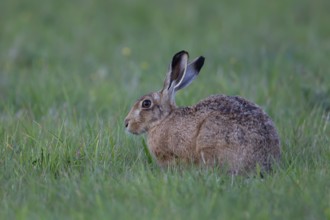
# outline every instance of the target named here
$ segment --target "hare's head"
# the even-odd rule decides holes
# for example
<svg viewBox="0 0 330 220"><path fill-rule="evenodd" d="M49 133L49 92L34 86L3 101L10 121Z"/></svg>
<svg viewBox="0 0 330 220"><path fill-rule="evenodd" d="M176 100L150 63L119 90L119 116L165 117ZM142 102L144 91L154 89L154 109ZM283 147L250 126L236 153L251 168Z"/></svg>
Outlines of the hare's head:
<svg viewBox="0 0 330 220"><path fill-rule="evenodd" d="M141 97L133 106L125 119L125 126L127 130L131 133L136 134L140 134L148 131L152 127L163 120L167 116L169 115L174 108L176 108L175 99L175 92L189 85L194 79L198 74L204 63L204 57L199 57L195 59L195 60L188 64L188 60L189 54L185 51L181 51L174 55L173 59L168 72L165 79L163 89L157 92L150 93Z"/></svg>

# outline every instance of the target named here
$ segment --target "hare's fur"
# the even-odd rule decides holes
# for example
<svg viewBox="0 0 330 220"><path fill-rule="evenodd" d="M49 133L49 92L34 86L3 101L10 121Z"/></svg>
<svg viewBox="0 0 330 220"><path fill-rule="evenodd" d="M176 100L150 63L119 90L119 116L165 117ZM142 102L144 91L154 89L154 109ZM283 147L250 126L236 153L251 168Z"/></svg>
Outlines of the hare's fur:
<svg viewBox="0 0 330 220"><path fill-rule="evenodd" d="M273 122L260 107L240 97L235 96L215 95L209 97L190 107L176 107L174 99L176 88L184 88L196 77L205 59L201 57L187 65L188 54L183 50L173 57L172 66L165 81L163 90L146 95L137 101L126 118L125 123L128 131L135 134L147 132L148 146L160 166L165 166L183 162L198 164L208 166L218 166L228 168L230 172L237 173L248 172L255 169L258 164L263 171L270 171L273 161L278 161L280 157L280 141ZM150 100L151 105L146 108L142 103L146 100Z"/></svg>
<svg viewBox="0 0 330 220"><path fill-rule="evenodd" d="M208 165L224 165L234 172L248 171L255 168L258 163L264 170L269 170L273 160L278 160L280 156L279 141L278 135L270 118L256 105L240 97L233 97L222 95L214 95L203 100L196 105L191 107L176 108L160 123L150 129L147 133L149 146L151 151L155 156L161 165L166 165L170 164L178 159L184 161Z"/></svg>

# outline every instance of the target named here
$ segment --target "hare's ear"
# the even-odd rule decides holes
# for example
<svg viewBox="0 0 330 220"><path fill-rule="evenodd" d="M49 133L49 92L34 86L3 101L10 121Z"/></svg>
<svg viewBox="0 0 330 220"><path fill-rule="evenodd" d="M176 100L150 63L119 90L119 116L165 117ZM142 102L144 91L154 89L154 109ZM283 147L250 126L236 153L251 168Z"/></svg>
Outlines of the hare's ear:
<svg viewBox="0 0 330 220"><path fill-rule="evenodd" d="M180 51L173 56L169 71L166 77L164 82L164 86L162 91L163 95L167 97L170 101L171 104L175 105L174 97L175 93L175 87L180 84L185 74L187 68L189 55L188 52L184 51Z"/></svg>
<svg viewBox="0 0 330 220"><path fill-rule="evenodd" d="M190 63L189 63L185 72L182 78L179 83L175 86L175 91L177 91L189 85L195 78L199 73L201 69L204 64L205 58L202 56L200 56Z"/></svg>
<svg viewBox="0 0 330 220"><path fill-rule="evenodd" d="M172 59L172 63L170 65L169 71L164 82L164 86L163 90L169 90L179 84L179 83L183 77L184 74L187 67L188 59L189 56L187 52L185 51L180 51L174 55Z"/></svg>

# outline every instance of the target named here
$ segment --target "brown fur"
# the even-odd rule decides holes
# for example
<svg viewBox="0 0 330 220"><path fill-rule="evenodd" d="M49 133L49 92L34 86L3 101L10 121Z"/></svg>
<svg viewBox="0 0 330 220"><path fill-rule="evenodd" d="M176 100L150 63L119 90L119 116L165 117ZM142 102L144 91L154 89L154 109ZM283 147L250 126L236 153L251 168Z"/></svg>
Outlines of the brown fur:
<svg viewBox="0 0 330 220"><path fill-rule="evenodd" d="M165 91L167 84L165 83L163 91L147 94L137 101L126 118L125 123L129 132L136 134L147 132L148 145L151 152L156 159L159 165L164 166L175 164L178 162L191 163L209 166L220 166L228 168L231 173L244 173L255 169L258 164L262 170L269 171L273 162L279 160L280 156L280 141L276 130L272 121L260 107L240 97L235 96L215 95L209 97L190 107L176 107L169 95L170 91ZM152 101L151 107L147 109L141 109L141 103L147 99Z"/></svg>

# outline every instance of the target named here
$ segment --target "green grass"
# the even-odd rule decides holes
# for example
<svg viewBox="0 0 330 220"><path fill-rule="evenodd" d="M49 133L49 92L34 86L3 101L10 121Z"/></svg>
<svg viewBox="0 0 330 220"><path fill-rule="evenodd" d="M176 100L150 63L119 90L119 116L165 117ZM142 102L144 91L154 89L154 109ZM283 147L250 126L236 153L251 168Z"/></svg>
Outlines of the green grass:
<svg viewBox="0 0 330 220"><path fill-rule="evenodd" d="M330 24L330 2L326 0L233 1L229 0L187 1L132 1L78 1L2 0L0 4L0 219L330 219ZM197 80L186 89L177 93L177 104L182 105L192 105L208 95L218 93L242 96L262 106L273 119L279 131L283 152L281 162L273 174L263 178L230 177L217 171L195 168L162 170L146 155L144 138L127 135L124 130L123 120L131 105L141 94L160 89L172 55L182 49L188 50L193 58L203 54L206 58L206 63Z"/></svg>

